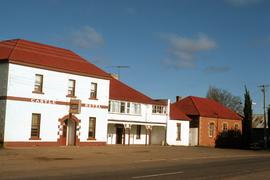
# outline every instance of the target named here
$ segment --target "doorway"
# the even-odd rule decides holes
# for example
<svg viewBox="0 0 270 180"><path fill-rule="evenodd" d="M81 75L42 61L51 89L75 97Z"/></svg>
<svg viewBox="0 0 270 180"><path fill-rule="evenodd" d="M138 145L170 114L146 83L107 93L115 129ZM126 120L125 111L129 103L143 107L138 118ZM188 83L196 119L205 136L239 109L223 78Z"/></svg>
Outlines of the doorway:
<svg viewBox="0 0 270 180"><path fill-rule="evenodd" d="M63 130L63 135L65 138L65 144L68 146L74 146L76 142L76 124L73 120L67 119L66 121L65 119L64 132Z"/></svg>
<svg viewBox="0 0 270 180"><path fill-rule="evenodd" d="M123 135L124 129L123 125L116 125L116 144L122 144L123 139Z"/></svg>

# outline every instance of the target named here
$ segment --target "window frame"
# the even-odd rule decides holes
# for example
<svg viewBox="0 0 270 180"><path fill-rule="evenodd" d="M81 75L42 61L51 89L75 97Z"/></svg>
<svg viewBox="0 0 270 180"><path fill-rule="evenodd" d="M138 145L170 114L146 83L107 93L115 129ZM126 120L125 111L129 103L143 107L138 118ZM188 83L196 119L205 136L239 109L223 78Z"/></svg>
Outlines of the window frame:
<svg viewBox="0 0 270 180"><path fill-rule="evenodd" d="M88 132L88 140L95 140L96 138L96 117L89 117Z"/></svg>
<svg viewBox="0 0 270 180"><path fill-rule="evenodd" d="M30 136L29 140L41 140L40 136L40 132L41 118L41 114L39 113L32 113L31 127ZM33 123L35 115L37 118L38 122L34 127L34 123ZM35 128L36 132L37 130L36 135L32 135L35 133L33 132Z"/></svg>
<svg viewBox="0 0 270 180"><path fill-rule="evenodd" d="M44 76L41 74L35 74L34 91L33 89L32 93L43 94L44 94L43 91L43 86ZM37 77L41 78L40 79L40 82L37 81ZM39 88L36 88L37 87Z"/></svg>
<svg viewBox="0 0 270 180"><path fill-rule="evenodd" d="M160 105L152 105L152 114L165 115L166 113L166 106Z"/></svg>
<svg viewBox="0 0 270 180"><path fill-rule="evenodd" d="M214 122L210 122L209 124L208 131L208 136L212 138L213 136L214 138L215 130L215 123ZM213 128L212 129L212 127L213 127Z"/></svg>
<svg viewBox="0 0 270 180"><path fill-rule="evenodd" d="M234 130L236 131L241 129L239 128L239 126L240 128L239 123L235 123L234 126Z"/></svg>
<svg viewBox="0 0 270 180"><path fill-rule="evenodd" d="M126 113L126 109L125 105L126 107L126 102L121 101L120 104L120 112L121 114Z"/></svg>
<svg viewBox="0 0 270 180"><path fill-rule="evenodd" d="M97 90L98 86L97 88L98 84L93 82L91 83L90 92L90 98L88 99L97 99ZM91 88L94 87L94 89Z"/></svg>
<svg viewBox="0 0 270 180"><path fill-rule="evenodd" d="M224 122L222 123L222 130L223 132L227 132L228 131L228 123L227 122ZM224 125L226 125L224 126ZM226 127L225 126L226 126Z"/></svg>
<svg viewBox="0 0 270 180"><path fill-rule="evenodd" d="M67 97L74 97L75 99L76 95L75 97L76 84L76 80L72 79L69 79L68 82L68 92ZM73 82L73 87L70 87L70 82ZM72 88L72 90L69 89ZM70 93L71 90L72 93Z"/></svg>
<svg viewBox="0 0 270 180"><path fill-rule="evenodd" d="M141 104L137 103L133 103L134 115L141 115Z"/></svg>
<svg viewBox="0 0 270 180"><path fill-rule="evenodd" d="M177 134L176 141L181 141L181 129L182 131L181 127L182 129L181 123L177 123L176 126L177 130L176 128L176 134L177 132L176 136Z"/></svg>

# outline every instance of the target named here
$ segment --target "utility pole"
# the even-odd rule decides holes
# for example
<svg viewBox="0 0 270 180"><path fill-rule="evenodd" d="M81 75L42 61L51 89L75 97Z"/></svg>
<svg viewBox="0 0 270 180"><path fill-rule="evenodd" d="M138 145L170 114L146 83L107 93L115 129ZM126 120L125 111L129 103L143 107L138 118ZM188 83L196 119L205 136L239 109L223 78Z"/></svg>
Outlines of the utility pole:
<svg viewBox="0 0 270 180"><path fill-rule="evenodd" d="M267 135L267 131L266 126L267 128L266 117L266 95L267 87L268 89L269 85L259 85L261 86L257 86L261 89L263 96L263 105L264 121L264 149L267 149L267 141L268 143Z"/></svg>

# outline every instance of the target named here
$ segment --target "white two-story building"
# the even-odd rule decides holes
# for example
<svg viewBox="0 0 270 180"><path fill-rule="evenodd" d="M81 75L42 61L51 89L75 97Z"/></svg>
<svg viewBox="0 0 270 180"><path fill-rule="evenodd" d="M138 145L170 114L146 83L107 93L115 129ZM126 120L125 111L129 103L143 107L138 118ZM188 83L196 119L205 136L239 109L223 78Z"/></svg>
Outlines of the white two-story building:
<svg viewBox="0 0 270 180"><path fill-rule="evenodd" d="M108 74L69 50L18 39L19 40L0 41L0 141L6 146L39 146L76 145L93 145L106 144L107 138L107 120L109 96L109 82L110 76Z"/></svg>
<svg viewBox="0 0 270 180"><path fill-rule="evenodd" d="M154 144L185 145L189 145L189 123L190 119L177 109L171 106L169 100L154 100L114 78L110 79L110 87L108 123L108 137L107 144L143 144L147 145Z"/></svg>
<svg viewBox="0 0 270 180"><path fill-rule="evenodd" d="M159 144L180 145L188 145L189 133L189 118L177 109L172 107L169 100L154 100L137 91L118 80L111 77L110 75L73 52L65 49L19 39L0 42L0 143L6 146L58 146L75 145L80 146L114 144Z"/></svg>

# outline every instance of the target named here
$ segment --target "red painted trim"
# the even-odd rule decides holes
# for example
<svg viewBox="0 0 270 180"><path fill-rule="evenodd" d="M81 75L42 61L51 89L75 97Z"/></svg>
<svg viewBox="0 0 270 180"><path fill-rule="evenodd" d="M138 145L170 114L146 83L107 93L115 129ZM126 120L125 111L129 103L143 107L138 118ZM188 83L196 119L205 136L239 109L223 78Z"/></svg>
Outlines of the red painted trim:
<svg viewBox="0 0 270 180"><path fill-rule="evenodd" d="M39 137L30 137L29 140L41 140L41 138Z"/></svg>
<svg viewBox="0 0 270 180"><path fill-rule="evenodd" d="M81 142L80 141L79 146L105 146L106 144L106 142Z"/></svg>
<svg viewBox="0 0 270 180"><path fill-rule="evenodd" d="M58 142L36 142L20 141L14 141L12 142L5 142L3 143L4 147L52 147L63 146ZM106 142L79 142L79 143L75 145L79 146L105 146L106 144Z"/></svg>
<svg viewBox="0 0 270 180"><path fill-rule="evenodd" d="M43 147L54 146L59 146L61 145L57 142L29 142L21 141L23 142L17 141L13 141L15 142L4 142L4 147L32 147L39 146Z"/></svg>
<svg viewBox="0 0 270 180"><path fill-rule="evenodd" d="M59 123L60 121L61 123L70 118L70 116L68 115L67 115L63 116L63 117L59 119ZM82 121L80 120L76 117L77 116L72 115L71 114L71 118L74 122L79 123Z"/></svg>
<svg viewBox="0 0 270 180"><path fill-rule="evenodd" d="M28 98L23 97L7 96L0 96L0 100L10 100L19 101L28 102L32 102L33 99L37 100L41 100L48 101L44 99ZM106 105L100 105L90 104L82 103L81 105L82 107L95 108L108 109L108 106ZM64 105L69 106L70 104L70 102L58 101L49 100L50 102L54 102L54 104L59 105ZM37 103L39 104L44 104L42 103ZM50 103L45 103L48 104L52 104ZM32 103L36 103L37 102L34 102Z"/></svg>

